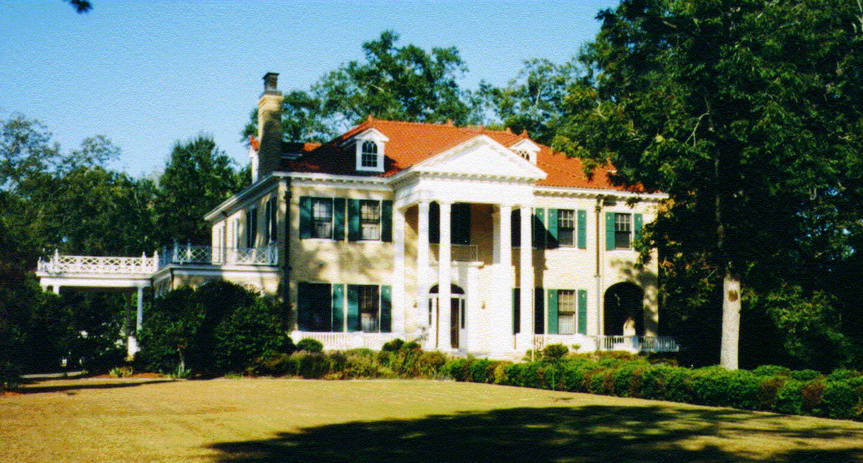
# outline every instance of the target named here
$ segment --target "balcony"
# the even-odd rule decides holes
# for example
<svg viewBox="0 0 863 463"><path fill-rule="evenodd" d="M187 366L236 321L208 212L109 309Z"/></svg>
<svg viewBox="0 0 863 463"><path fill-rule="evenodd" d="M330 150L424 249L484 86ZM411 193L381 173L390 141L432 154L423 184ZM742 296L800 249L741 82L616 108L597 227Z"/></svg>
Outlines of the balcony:
<svg viewBox="0 0 863 463"><path fill-rule="evenodd" d="M465 245L451 244L451 262L473 262L478 261L478 245ZM438 262L438 258L440 249L440 244L430 244L430 253L429 255L431 264L435 266Z"/></svg>
<svg viewBox="0 0 863 463"><path fill-rule="evenodd" d="M172 247L164 247L159 257L159 268L171 265L187 265L191 264L206 265L251 265L274 266L278 265L278 247L274 244L253 248L225 248L206 246L188 245L180 245L176 244Z"/></svg>
<svg viewBox="0 0 863 463"><path fill-rule="evenodd" d="M37 264L37 273L48 275L73 274L112 275L147 275L157 270L157 256L149 257L143 256L137 257L92 256L62 255L56 252L47 260L39 260Z"/></svg>

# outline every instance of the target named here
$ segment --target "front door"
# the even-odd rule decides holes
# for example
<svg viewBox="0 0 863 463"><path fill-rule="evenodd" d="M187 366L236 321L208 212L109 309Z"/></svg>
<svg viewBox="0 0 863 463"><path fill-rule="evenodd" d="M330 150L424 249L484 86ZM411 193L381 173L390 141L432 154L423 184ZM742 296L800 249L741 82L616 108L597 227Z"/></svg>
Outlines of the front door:
<svg viewBox="0 0 863 463"><path fill-rule="evenodd" d="M459 332L463 322L464 302L464 298L451 298L450 323L450 330L451 344L453 348L459 348Z"/></svg>

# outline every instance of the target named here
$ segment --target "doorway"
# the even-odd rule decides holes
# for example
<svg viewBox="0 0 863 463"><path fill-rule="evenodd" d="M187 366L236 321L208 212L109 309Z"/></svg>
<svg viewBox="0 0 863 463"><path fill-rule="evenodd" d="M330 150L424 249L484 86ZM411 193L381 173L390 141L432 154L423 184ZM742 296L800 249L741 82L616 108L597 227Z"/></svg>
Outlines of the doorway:
<svg viewBox="0 0 863 463"><path fill-rule="evenodd" d="M451 296L449 312L450 316L449 336L452 348L457 349L460 345L460 339L464 339L466 328L466 296L464 290L460 287L456 285L451 285ZM437 284L430 289L429 304L429 325L437 328L435 331L434 346L438 349L441 339L440 337L446 333L439 328L440 324L440 307L438 295L439 289Z"/></svg>

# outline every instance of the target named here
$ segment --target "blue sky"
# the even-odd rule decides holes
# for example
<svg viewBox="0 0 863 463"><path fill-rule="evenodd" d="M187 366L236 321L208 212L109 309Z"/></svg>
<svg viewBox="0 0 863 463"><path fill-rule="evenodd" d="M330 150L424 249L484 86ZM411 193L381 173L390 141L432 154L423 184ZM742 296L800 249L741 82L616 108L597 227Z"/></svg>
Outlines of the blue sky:
<svg viewBox="0 0 863 463"><path fill-rule="evenodd" d="M155 172L162 168L174 142L203 133L212 134L220 147L244 166L248 161L239 134L262 89L261 78L266 71L280 72L280 89L305 89L322 75L345 61L362 58L361 43L378 37L382 30L392 29L401 35L401 44L413 43L426 49L436 46L457 46L469 69L461 84L473 89L481 79L500 85L514 77L525 59L538 57L560 62L569 59L598 32L597 11L615 5L615 1L421 2L271 2L197 1L193 2L93 0L94 10L82 16L60 0L20 1L0 0L0 119L16 111L44 122L66 150L76 147L84 137L103 133L122 149L121 159L113 166L136 176Z"/></svg>

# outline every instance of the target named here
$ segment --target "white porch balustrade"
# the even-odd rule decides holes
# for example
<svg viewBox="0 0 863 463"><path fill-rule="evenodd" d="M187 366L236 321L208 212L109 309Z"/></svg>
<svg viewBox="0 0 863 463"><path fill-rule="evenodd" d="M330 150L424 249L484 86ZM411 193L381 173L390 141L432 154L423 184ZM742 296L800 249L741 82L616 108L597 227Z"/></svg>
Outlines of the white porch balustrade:
<svg viewBox="0 0 863 463"><path fill-rule="evenodd" d="M252 248L223 248L207 246L187 245L176 245L164 248L160 257L159 268L172 264L176 265L193 264L226 265L234 264L239 265L259 265L274 266L278 264L278 248L274 243L267 246Z"/></svg>
<svg viewBox="0 0 863 463"><path fill-rule="evenodd" d="M451 244L451 262L471 262L478 261L478 245L467 245ZM440 248L440 244L430 244L431 253L430 254L431 264L435 265L438 263L438 259Z"/></svg>
<svg viewBox="0 0 863 463"><path fill-rule="evenodd" d="M127 275L150 274L158 269L158 256L148 257L144 255L136 257L93 256L63 255L56 252L49 260L39 260L37 264L37 272L48 274L120 274Z"/></svg>
<svg viewBox="0 0 863 463"><path fill-rule="evenodd" d="M289 334L295 342L305 338L315 339L323 344L325 350L345 350L361 348L366 348L374 350L380 350L384 344L397 338L405 339L405 336L393 333L339 332L312 332L294 331Z"/></svg>
<svg viewBox="0 0 863 463"><path fill-rule="evenodd" d="M578 351L629 351L634 353L639 352L678 352L680 348L675 339L667 336L593 336L577 334L573 335L550 334L534 335L534 345L536 349L541 349L550 344L562 344L572 349L574 345L578 347Z"/></svg>

